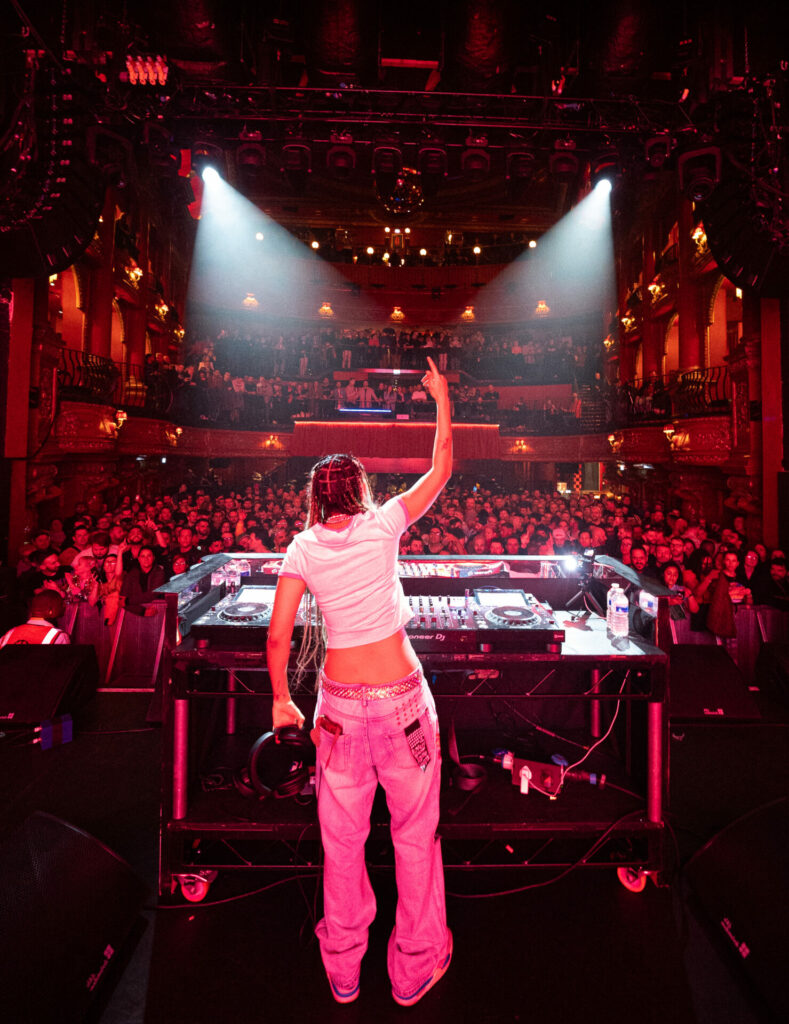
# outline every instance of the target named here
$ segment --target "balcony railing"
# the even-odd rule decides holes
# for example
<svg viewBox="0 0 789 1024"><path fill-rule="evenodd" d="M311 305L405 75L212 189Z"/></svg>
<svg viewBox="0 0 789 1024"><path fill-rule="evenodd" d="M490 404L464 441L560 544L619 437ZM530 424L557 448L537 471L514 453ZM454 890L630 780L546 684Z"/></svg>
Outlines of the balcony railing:
<svg viewBox="0 0 789 1024"><path fill-rule="evenodd" d="M618 426L658 420L726 414L730 411L732 390L729 366L716 366L686 372L666 378L642 378L620 385L618 391L614 419Z"/></svg>
<svg viewBox="0 0 789 1024"><path fill-rule="evenodd" d="M62 398L88 402L112 404L139 415L166 416L170 412L173 402L173 388L167 373L133 364L128 365L89 353L63 347L60 351L58 374L59 393Z"/></svg>
<svg viewBox="0 0 789 1024"><path fill-rule="evenodd" d="M166 418L183 425L215 427L240 430L290 429L295 419L348 419L352 410L337 410L335 401L313 395L290 402L286 398L269 400L253 392L206 388L196 382L181 381L173 370L122 364L98 356L65 348L60 351L59 385L62 398L115 405L136 415ZM552 402L531 402L516 410L458 405L455 411L458 422L499 423L502 434L589 434L668 419L727 414L731 406L731 380L728 366L686 372L672 378L637 379L614 388L582 385L579 389L580 401L574 411L555 407ZM415 419L432 417L432 410L405 410ZM480 388L489 382L475 379L474 384ZM366 418L379 418L368 412Z"/></svg>

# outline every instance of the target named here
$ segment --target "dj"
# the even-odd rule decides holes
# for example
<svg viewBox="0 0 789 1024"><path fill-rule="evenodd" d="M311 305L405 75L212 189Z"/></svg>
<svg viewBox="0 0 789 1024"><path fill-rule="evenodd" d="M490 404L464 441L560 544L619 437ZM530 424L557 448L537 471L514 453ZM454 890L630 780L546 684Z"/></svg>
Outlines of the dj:
<svg viewBox="0 0 789 1024"><path fill-rule="evenodd" d="M432 468L405 493L376 508L364 469L355 457L345 454L324 457L312 469L309 482L307 528L293 539L282 562L268 636L267 656L274 697L272 726L302 725L305 717L291 699L286 673L294 620L307 587L307 622L312 621L312 597L317 605L316 627L306 628L299 664L319 660L323 626L326 631L325 658L320 667L313 737L316 743L318 812L324 849L324 915L316 930L332 994L339 1003L349 1003L358 997L360 967L377 905L363 859L372 803L379 781L384 788L391 816L398 896L395 925L388 944L388 969L396 1003L414 1005L444 974L452 956L452 937L446 925L443 870L437 828L439 812L440 752L435 704L404 627L412 615L396 571L399 540L406 527L426 513L452 474L451 421L447 382L431 359L422 382L438 406Z"/></svg>

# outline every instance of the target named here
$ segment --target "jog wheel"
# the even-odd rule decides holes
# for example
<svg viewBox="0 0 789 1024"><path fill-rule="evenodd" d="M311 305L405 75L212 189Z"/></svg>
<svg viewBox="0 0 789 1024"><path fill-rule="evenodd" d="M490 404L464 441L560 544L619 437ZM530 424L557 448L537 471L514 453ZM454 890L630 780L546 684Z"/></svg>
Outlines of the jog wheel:
<svg viewBox="0 0 789 1024"><path fill-rule="evenodd" d="M536 614L529 609L519 606L498 606L488 610L485 614L485 619L490 626L497 628L532 626L538 622Z"/></svg>

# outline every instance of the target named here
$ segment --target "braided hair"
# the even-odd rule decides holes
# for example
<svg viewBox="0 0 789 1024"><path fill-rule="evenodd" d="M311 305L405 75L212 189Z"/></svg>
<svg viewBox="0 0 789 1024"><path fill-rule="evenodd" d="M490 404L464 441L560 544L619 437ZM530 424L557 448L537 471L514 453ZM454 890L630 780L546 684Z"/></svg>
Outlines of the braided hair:
<svg viewBox="0 0 789 1024"><path fill-rule="evenodd" d="M366 472L360 461L352 454L344 453L326 456L317 462L310 473L307 494L308 513L305 528L309 528L317 523L324 523L332 515L353 515L364 512L373 506L372 494ZM323 618L311 592L307 588L304 608L305 624L297 659L296 672L293 684L295 690L302 689L305 674L321 667L325 657L325 634Z"/></svg>
<svg viewBox="0 0 789 1024"><path fill-rule="evenodd" d="M367 511L372 505L372 496L367 475L360 461L352 454L344 453L326 456L317 462L310 473L307 496L308 506L307 528L317 523L324 523L330 516L342 514L353 515Z"/></svg>

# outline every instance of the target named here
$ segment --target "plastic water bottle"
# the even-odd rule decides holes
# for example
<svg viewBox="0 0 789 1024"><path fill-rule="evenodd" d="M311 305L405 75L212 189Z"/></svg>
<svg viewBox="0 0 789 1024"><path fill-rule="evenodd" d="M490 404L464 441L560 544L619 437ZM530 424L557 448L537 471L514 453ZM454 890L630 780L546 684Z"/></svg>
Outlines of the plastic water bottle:
<svg viewBox="0 0 789 1024"><path fill-rule="evenodd" d="M611 610L611 632L614 637L627 637L629 633L629 604L627 596L621 588L617 586L616 590L612 597Z"/></svg>
<svg viewBox="0 0 789 1024"><path fill-rule="evenodd" d="M615 583L609 587L607 594L606 619L607 632L612 632L612 606L615 593L619 589L619 584Z"/></svg>

